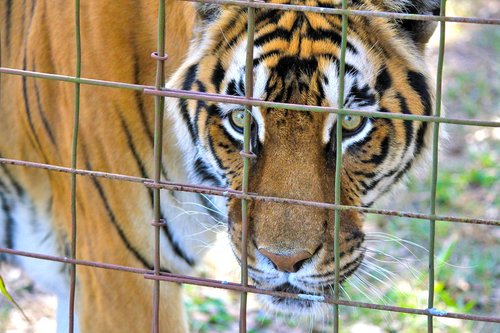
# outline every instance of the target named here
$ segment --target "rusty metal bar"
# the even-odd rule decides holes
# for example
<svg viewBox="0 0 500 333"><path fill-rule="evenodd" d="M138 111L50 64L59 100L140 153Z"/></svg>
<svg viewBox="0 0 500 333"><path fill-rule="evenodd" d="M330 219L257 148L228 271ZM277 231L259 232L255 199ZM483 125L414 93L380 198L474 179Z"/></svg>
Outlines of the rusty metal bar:
<svg viewBox="0 0 500 333"><path fill-rule="evenodd" d="M439 123L435 123L433 128L432 163L432 169L430 213L432 215L436 215L436 203L437 183L438 173L439 151L438 147L439 141ZM430 219L429 238L429 265L428 300L428 309L433 309L434 305L435 263L434 259L435 255L436 221L435 219ZM441 117L442 95L442 84L445 44L445 23L444 21L440 23L440 33L439 56L436 83L436 90L435 113L436 117ZM427 322L428 322L427 329L428 333L433 333L434 329L433 324L433 315L429 314ZM446 0L441 0L440 16L446 16Z"/></svg>
<svg viewBox="0 0 500 333"><path fill-rule="evenodd" d="M159 183L161 178L163 143L163 122L165 102L164 97L156 95L155 98L155 115L153 168L154 177L153 179L154 183ZM164 67L164 61L168 58L165 54L165 0L158 0L157 47L157 51L151 55L157 61L157 65L155 83L155 89L161 89L165 82ZM154 275L159 277L160 271L160 228L165 221L162 220L161 215L160 188L153 188L153 209L154 219L152 224L154 228ZM160 284L158 280L154 280L153 287L153 294L152 333L159 333L160 329L160 317L159 313L160 307Z"/></svg>
<svg viewBox="0 0 500 333"><path fill-rule="evenodd" d="M245 98L253 98L253 86L254 82L253 71L253 58L255 23L255 9L248 6L247 15L247 38L246 53L245 76ZM241 154L243 161L242 195L247 195L249 188L249 170L250 156L252 156L250 133L251 133L252 106L246 106L244 118L244 135L243 150ZM248 225L249 221L248 214L248 199L244 198L241 200L242 226L241 271L241 284L244 288L248 286L248 266L247 262L248 256L247 252L248 242ZM240 305L239 328L239 333L246 333L247 305L247 293L243 291L240 295ZM248 0L248 3L252 3L254 0Z"/></svg>
<svg viewBox="0 0 500 333"><path fill-rule="evenodd" d="M37 259L78 265L103 269L113 270L135 274L142 274L147 279L157 279L164 281L189 284L235 291L277 296L295 299L313 299L319 302L331 304L336 303L340 305L354 307L360 307L370 309L428 316L431 312L435 316L458 319L485 322L500 323L500 317L490 316L474 315L448 312L431 309L417 309L360 302L343 300L336 301L329 297L325 296L297 294L272 291L257 288L253 286L244 287L239 284L223 281L192 277L161 272L159 276L154 275L154 271L145 269L92 261L40 254L31 252L14 250L6 248L0 248L0 253L28 257Z"/></svg>
<svg viewBox="0 0 500 333"><path fill-rule="evenodd" d="M342 111L344 107L345 81L345 68L347 41L348 18L347 13L343 13L341 17L342 32L341 33L341 43L339 71L339 81L337 107ZM335 205L341 205L341 181L342 159L342 140L343 128L342 124L345 116L342 114L338 114L336 124L336 150L335 173L334 196L334 201ZM334 295L334 300L338 301L340 298L340 214L341 210L335 208L334 215L334 262L335 266ZM335 333L339 333L339 304L334 304L334 320L333 327ZM347 0L342 0L342 10L347 10Z"/></svg>
<svg viewBox="0 0 500 333"><path fill-rule="evenodd" d="M500 127L500 121L482 121L450 118L430 116L388 113L377 111L365 111L350 109L342 109L330 107L313 106L287 103L274 102L266 101L258 99L219 94L202 93L193 91L170 89L164 89L160 91L147 88L143 91L147 94L155 95L159 94L163 96L199 100L246 105L259 106L269 108L286 109L296 111L333 113L345 115L353 115L366 117L407 120L440 123L445 123L461 125L467 125L487 127Z"/></svg>
<svg viewBox="0 0 500 333"><path fill-rule="evenodd" d="M271 102L255 98L250 98L219 94L214 94L175 89L165 89L158 90L152 86L83 78L77 79L75 77L53 74L0 67L0 73L60 81L107 87L112 88L118 88L142 91L146 94L180 98L238 104L242 105L261 106L269 108L285 109L297 111L316 112L322 112L378 118L407 120L462 125L488 127L500 127L500 121L485 121L470 119L463 119L443 117L427 116L400 114L394 114L375 111L364 111L346 108L341 110L337 108L305 105L286 103Z"/></svg>
<svg viewBox="0 0 500 333"><path fill-rule="evenodd" d="M223 5L232 5L236 6L289 11L311 12L324 14L360 16L369 17L382 17L394 19L429 21L449 22L488 25L500 25L500 19L465 17L437 16L429 15L410 14L390 12L359 10L342 9L321 7L317 7L302 5L294 5L270 3L263 1L257 1L250 3L246 1L228 0L182 0L185 1L192 2L209 3Z"/></svg>
<svg viewBox="0 0 500 333"><path fill-rule="evenodd" d="M154 87L145 85L133 84L127 83L93 79L77 77L55 74L24 70L2 67L0 67L0 73L43 79L53 80L58 81L75 83L98 86L136 90L141 91L145 89L154 89Z"/></svg>
<svg viewBox="0 0 500 333"><path fill-rule="evenodd" d="M70 254L71 258L76 259L77 251L76 243L77 241L77 222L76 199L76 173L71 173L70 187L71 233L71 241ZM71 169L75 170L77 166L77 155L78 139L79 125L80 103L80 83L75 82L74 101L73 127L72 140ZM80 0L75 0L74 4L75 48L75 58L76 62L75 75L76 80L81 77L81 64L82 60L81 53L80 13ZM69 314L68 329L69 333L73 333L75 325L74 320L76 281L76 265L72 264L70 267L70 280L69 303Z"/></svg>
<svg viewBox="0 0 500 333"><path fill-rule="evenodd" d="M311 201L265 196L254 193L249 193L244 196L241 191L224 188L172 182L164 182L156 183L150 179L133 176L103 172L80 169L73 170L69 168L40 163L9 159L0 158L0 163L8 164L17 166L35 168L48 170L53 172L74 173L78 175L103 178L107 179L140 183L148 187L157 187L166 190L181 191L186 192L207 194L231 198L254 200L268 202L287 203L297 205L301 205L333 210L337 209L342 210L353 210L365 213L390 216L404 217L422 220L427 220L432 219L441 221L482 225L500 226L500 221L496 220L471 218L442 215L434 215L383 209L377 209L357 206L341 205Z"/></svg>

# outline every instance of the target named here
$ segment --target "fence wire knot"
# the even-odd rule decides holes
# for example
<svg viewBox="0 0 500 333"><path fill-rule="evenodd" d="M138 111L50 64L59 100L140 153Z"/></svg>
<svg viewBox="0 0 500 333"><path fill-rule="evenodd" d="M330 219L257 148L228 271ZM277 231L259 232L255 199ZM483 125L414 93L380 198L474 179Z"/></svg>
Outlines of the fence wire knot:
<svg viewBox="0 0 500 333"><path fill-rule="evenodd" d="M158 52L154 51L156 52L152 52L151 55L152 58L160 61L166 61L168 59L168 55L166 54L165 54L162 56L158 55Z"/></svg>
<svg viewBox="0 0 500 333"><path fill-rule="evenodd" d="M166 225L166 223L164 219L159 219L161 220L155 221L155 220L151 222L151 225L157 227L161 227Z"/></svg>

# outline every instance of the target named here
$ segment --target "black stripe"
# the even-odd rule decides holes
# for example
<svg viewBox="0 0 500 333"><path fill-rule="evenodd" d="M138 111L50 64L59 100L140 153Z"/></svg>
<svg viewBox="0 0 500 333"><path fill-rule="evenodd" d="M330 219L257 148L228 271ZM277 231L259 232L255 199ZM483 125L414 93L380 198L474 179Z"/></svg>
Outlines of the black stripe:
<svg viewBox="0 0 500 333"><path fill-rule="evenodd" d="M153 265L146 260L132 245L127 238L125 234L117 220L101 185L97 177L91 177L93 183L103 203L105 209L107 213L109 219L115 228L126 247L143 266L148 269L153 269ZM86 150L83 145L82 148L85 162L85 166L87 170L92 170L87 154Z"/></svg>
<svg viewBox="0 0 500 333"><path fill-rule="evenodd" d="M389 136L386 136L381 143L381 150L379 154L373 154L369 160L362 160L360 161L364 163L368 163L381 164L385 160L388 154L390 146L390 143Z"/></svg>
<svg viewBox="0 0 500 333"><path fill-rule="evenodd" d="M5 35L6 49L9 50L10 38L11 30L11 26L12 4L12 0L5 0L6 12L5 31Z"/></svg>
<svg viewBox="0 0 500 333"><path fill-rule="evenodd" d="M149 177L143 162L135 146L132 135L131 134L128 126L123 118L121 112L118 112L120 120L121 125L125 134L127 142L127 145L133 156L135 160L141 176L143 178L149 178Z"/></svg>
<svg viewBox="0 0 500 333"><path fill-rule="evenodd" d="M21 197L24 195L24 191L20 184L19 184L13 176L8 169L5 164L1 163L0 164L0 168L2 169L6 176L7 177L14 188L17 196L20 197ZM2 157L1 154L0 157Z"/></svg>
<svg viewBox="0 0 500 333"><path fill-rule="evenodd" d="M417 137L416 150L415 154L416 156L420 154L425 145L425 133L427 132L428 124L427 122L422 122L420 127L417 132Z"/></svg>
<svg viewBox="0 0 500 333"><path fill-rule="evenodd" d="M211 79L212 84L215 86L215 91L218 92L220 91L220 87L221 83L223 80L225 75L225 71L222 65L222 64L221 60L218 60L212 74Z"/></svg>
<svg viewBox="0 0 500 333"><path fill-rule="evenodd" d="M392 79L387 69L388 68L384 66L380 72L379 73L376 79L375 89L379 94L380 98L381 97L385 94L386 90L390 88L392 84Z"/></svg>
<svg viewBox="0 0 500 333"><path fill-rule="evenodd" d="M362 192L362 190L359 185L359 182L355 180L351 177L350 173L347 169L345 172L345 173L348 178L353 185L354 185L357 192ZM363 181L361 181L361 182L363 186Z"/></svg>
<svg viewBox="0 0 500 333"><path fill-rule="evenodd" d="M196 173L198 177L200 177L203 182L210 182L214 184L220 185L220 183L219 179L215 173L211 172L212 171L209 165L199 157L195 160L193 167L193 168Z"/></svg>
<svg viewBox="0 0 500 333"><path fill-rule="evenodd" d="M27 117L29 126L32 133L34 137L35 142L30 134L28 136L32 142L33 145L41 150L41 145L39 141L39 139L35 131L33 122L30 109L29 104L27 89L27 80L26 76L22 76L22 91L23 101L25 106L25 110ZM26 48L25 51L23 62L23 70L27 70L27 59Z"/></svg>
<svg viewBox="0 0 500 333"><path fill-rule="evenodd" d="M407 151L412 141L413 137L413 121L409 120L403 120L403 124L405 128L405 136L406 140L405 145L405 152ZM410 114L406 99L398 92L396 96L400 103L400 106L402 113L406 114Z"/></svg>
<svg viewBox="0 0 500 333"><path fill-rule="evenodd" d="M219 213L219 209L208 197L207 199L207 195L198 194L198 196L200 200L207 209L207 213L219 224L226 224L227 220L223 215ZM221 219L224 218L223 222Z"/></svg>
<svg viewBox="0 0 500 333"><path fill-rule="evenodd" d="M134 97L141 121L142 126L144 127L145 131L151 146L153 146L154 142L153 133L148 121L146 111L144 105L143 94L138 91L134 91ZM137 54L134 54L134 83L141 84L140 77L140 71L139 64L140 62ZM165 180L168 180L168 176L165 167L162 162L161 167L161 172Z"/></svg>
<svg viewBox="0 0 500 333"><path fill-rule="evenodd" d="M2 178L0 178L0 191L3 192L8 192L8 190L7 186L2 180Z"/></svg>
<svg viewBox="0 0 500 333"><path fill-rule="evenodd" d="M428 85L425 76L421 73L415 72L410 70L407 75L408 81L411 86L418 94L421 100L422 105L424 109L424 115L432 115L432 104Z"/></svg>
<svg viewBox="0 0 500 333"><path fill-rule="evenodd" d="M142 124L152 145L154 142L153 137L153 133L148 121L146 113L144 107L144 102L142 98L143 94L139 91L135 91L134 96L136 103L136 107L139 112ZM134 52L133 62L134 60L134 82L140 85L140 75L139 60L138 55Z"/></svg>
<svg viewBox="0 0 500 333"><path fill-rule="evenodd" d="M223 35L225 31L230 29L234 27L238 22L236 21L240 20L241 16L239 15L247 15L242 13L242 10L239 10L237 14L233 16L233 17L225 26L220 29L221 35L222 35L221 40L223 39L227 42L225 43L220 43L218 44L213 52L213 54L218 54L221 50L224 51L227 49L231 49L237 41L239 39L243 36L244 36L243 32L247 29L246 24L242 25L242 29L237 33L229 40L226 39L224 35Z"/></svg>
<svg viewBox="0 0 500 333"><path fill-rule="evenodd" d="M257 12L256 21L256 25L261 25L276 24L281 18L285 13L284 11L280 10L260 10Z"/></svg>
<svg viewBox="0 0 500 333"><path fill-rule="evenodd" d="M197 131L195 125L191 121L187 105L188 101L185 99L179 99L179 107L181 111L181 114L184 120L194 143L196 143L198 139L197 136ZM198 66L195 64L190 66L187 71L185 77L182 87L183 90L191 90L194 83L196 79Z"/></svg>
<svg viewBox="0 0 500 333"><path fill-rule="evenodd" d="M166 219L162 214L162 219L166 222L163 227L162 229L165 235L169 241L175 254L179 257L183 259L189 266L193 266L195 265L195 261L188 256L180 247L178 243L174 240L169 224L168 224Z"/></svg>
<svg viewBox="0 0 500 333"><path fill-rule="evenodd" d="M34 80L34 84L36 96L37 106L40 117L44 126L45 130L49 136L50 140L54 146L58 147L57 146L55 138L48 121L43 111L43 107L40 96L39 87L39 80ZM34 65L32 70L36 71L36 69Z"/></svg>
<svg viewBox="0 0 500 333"><path fill-rule="evenodd" d="M6 217L5 224L5 246L8 248L13 248L13 227L14 221L11 214L11 210L7 203L7 199L1 191L0 194L1 208L4 213Z"/></svg>
<svg viewBox="0 0 500 333"><path fill-rule="evenodd" d="M357 78L345 100L347 105L352 105L356 108L367 106L371 106L376 104L375 95L370 91L370 87L367 85L365 85L360 88Z"/></svg>
<svg viewBox="0 0 500 333"><path fill-rule="evenodd" d="M233 79L232 79L227 86L226 90L226 94L228 95L235 96L241 96L237 91L236 81Z"/></svg>
<svg viewBox="0 0 500 333"><path fill-rule="evenodd" d="M397 169L392 169L392 170L384 174L379 178L375 180L373 180L370 184L365 187L366 188L366 192L364 194L373 189L384 179L391 177L395 174L401 169L399 168L395 168Z"/></svg>
<svg viewBox="0 0 500 333"><path fill-rule="evenodd" d="M432 103L428 86L424 75L420 73L412 71L409 71L407 76L409 82L411 86L419 95L424 111L424 115L432 115ZM427 133L428 123L423 121L417 133L417 140L416 155L420 154L425 145L424 139L426 131Z"/></svg>
<svg viewBox="0 0 500 333"><path fill-rule="evenodd" d="M124 233L124 232L118 223L114 214L110 206L107 198L101 185L96 177L91 177L93 183L97 190L106 210L108 217L117 231L120 237L128 250L134 255L137 260L141 262L144 267L149 269L153 269L153 265L148 262L131 244ZM87 163L86 168L90 170L90 167Z"/></svg>
<svg viewBox="0 0 500 333"><path fill-rule="evenodd" d="M143 162L138 153L134 143L133 138L127 125L120 112L119 114L120 116L121 126L123 127L127 140L127 144L135 159L138 167L140 171L141 177L145 178L149 178L149 177ZM162 229L165 233L175 253L185 261L191 266L195 265L194 264L193 260L186 255L175 241L172 236L169 229L168 224ZM153 204L153 192L148 189L150 201L151 208ZM166 218L162 219L167 222Z"/></svg>
<svg viewBox="0 0 500 333"><path fill-rule="evenodd" d="M314 41L321 41L326 40L330 41L339 46L340 46L342 42L342 38L340 34L335 30L315 29L309 26L306 32L306 37ZM347 50L348 50L354 54L358 54L357 50L348 40L346 45Z"/></svg>

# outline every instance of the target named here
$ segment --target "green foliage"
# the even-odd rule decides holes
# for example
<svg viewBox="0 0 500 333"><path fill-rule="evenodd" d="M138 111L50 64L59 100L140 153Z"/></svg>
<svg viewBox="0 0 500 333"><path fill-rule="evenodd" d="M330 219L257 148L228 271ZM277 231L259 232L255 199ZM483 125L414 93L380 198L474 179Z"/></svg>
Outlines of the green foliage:
<svg viewBox="0 0 500 333"><path fill-rule="evenodd" d="M30 322L30 320L27 316L23 310L13 298L7 290L3 279L1 275L0 276L0 293L11 303L18 309L26 320L28 322Z"/></svg>
<svg viewBox="0 0 500 333"><path fill-rule="evenodd" d="M201 296L196 293L195 287L190 286L187 290L189 295L186 299L185 303L188 313L191 317L189 320L190 328L190 332L197 332L201 333L214 332L222 332L227 330L233 322L237 319L228 313L225 303L221 299Z"/></svg>

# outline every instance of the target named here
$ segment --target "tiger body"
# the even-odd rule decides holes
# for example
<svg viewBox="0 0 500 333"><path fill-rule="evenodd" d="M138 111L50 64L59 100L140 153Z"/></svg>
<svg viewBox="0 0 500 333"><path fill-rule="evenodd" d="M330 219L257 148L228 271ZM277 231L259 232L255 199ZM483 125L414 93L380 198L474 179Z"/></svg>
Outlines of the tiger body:
<svg viewBox="0 0 500 333"><path fill-rule="evenodd" d="M341 17L316 13L284 12L258 9L256 15L254 58L254 97L275 102L337 107L339 72ZM424 45L432 28L422 22L411 26L385 18L349 17L346 69L345 108L422 115L433 115L432 83L425 64ZM332 203L334 199L335 141L336 115L252 107L251 142L256 157L251 163L250 191L265 195ZM254 201L249 203L249 275L259 288L319 295L334 283L333 211L303 206ZM167 1L167 88L245 96L246 9ZM241 189L242 161L241 105L167 98L164 128L162 180L201 184ZM143 268L153 267L152 195L143 185L86 177L77 177L77 207L78 225L77 258ZM78 168L151 178L153 149L153 100L139 92L82 85L78 158ZM64 166L70 166L74 84L0 74L0 157ZM82 77L142 84L153 83L156 63L149 56L156 46L156 1L146 0L125 3L89 0L82 3ZM69 175L0 164L0 246L21 250L67 257L71 231ZM425 149L431 124L366 117L344 132L341 186L341 203L368 207L402 178ZM24 1L4 1L0 6L1 66L57 74L74 75L75 55L72 7L65 1ZM210 228L219 220L226 223L234 254L241 257L241 201L188 193L161 191L161 212L167 224L161 231L161 270L192 275L206 245L215 240ZM78 266L77 311L80 332L135 332L148 329L151 321L151 284L132 274ZM58 328L65 332L69 280L66 265L16 256L12 259L59 297ZM354 211L342 211L340 235L340 279L345 280L359 265L363 257L362 215ZM187 332L180 285L161 284L161 327L164 332ZM351 8L425 13L437 10L436 1L416 1L411 6L404 0L366 0L354 2ZM266 296L261 300L272 308L290 313L312 313L321 305L308 301L298 301ZM338 6L338 1L282 1L270 2L329 7Z"/></svg>

